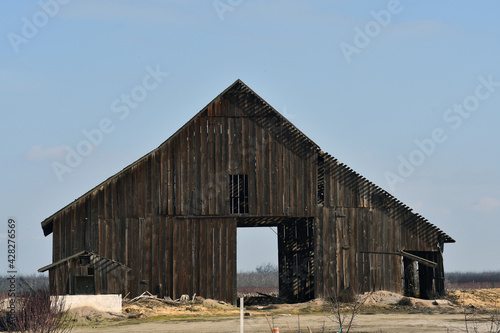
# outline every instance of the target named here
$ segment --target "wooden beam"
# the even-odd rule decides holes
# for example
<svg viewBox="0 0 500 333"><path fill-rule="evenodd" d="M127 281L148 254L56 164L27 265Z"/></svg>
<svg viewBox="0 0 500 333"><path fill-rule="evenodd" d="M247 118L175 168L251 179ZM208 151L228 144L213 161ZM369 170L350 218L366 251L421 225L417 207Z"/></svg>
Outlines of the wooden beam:
<svg viewBox="0 0 500 333"><path fill-rule="evenodd" d="M424 265L433 268L437 268L438 264L434 262L418 256L404 251L400 250L396 252L375 252L369 251L371 252L365 251L360 252L363 253L375 254L394 255L400 255L407 258L418 262Z"/></svg>
<svg viewBox="0 0 500 333"><path fill-rule="evenodd" d="M402 250L399 251L399 252L402 256L412 260L414 260L424 265L432 268L436 268L438 265L437 263L415 255L404 251Z"/></svg>

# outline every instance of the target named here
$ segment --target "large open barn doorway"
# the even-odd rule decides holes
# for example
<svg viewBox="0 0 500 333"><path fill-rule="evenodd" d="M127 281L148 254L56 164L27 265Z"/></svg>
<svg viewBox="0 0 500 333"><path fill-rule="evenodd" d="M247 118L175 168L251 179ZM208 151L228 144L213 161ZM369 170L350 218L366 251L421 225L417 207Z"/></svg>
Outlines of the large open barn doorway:
<svg viewBox="0 0 500 333"><path fill-rule="evenodd" d="M279 291L278 250L278 244L277 227L241 227L237 229L237 279L238 293L240 294L256 296L260 294L265 294L277 296Z"/></svg>
<svg viewBox="0 0 500 333"><path fill-rule="evenodd" d="M264 230L268 234L270 226L276 233L274 240L277 250L277 262L279 278L279 297L283 300L290 302L306 301L314 298L314 219L310 218L301 218L281 217L271 218L268 217L264 218L238 218L238 236L242 235L245 231L239 231L247 228ZM250 249L238 246L238 252L252 251L261 246L263 240L258 238L254 238L250 245ZM242 267L242 263L238 263L238 268Z"/></svg>

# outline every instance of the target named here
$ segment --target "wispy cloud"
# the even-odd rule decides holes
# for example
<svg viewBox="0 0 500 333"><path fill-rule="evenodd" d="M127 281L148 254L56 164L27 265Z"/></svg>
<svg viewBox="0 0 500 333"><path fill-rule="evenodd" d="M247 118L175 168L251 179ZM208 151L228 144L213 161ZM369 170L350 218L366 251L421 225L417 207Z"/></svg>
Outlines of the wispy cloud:
<svg viewBox="0 0 500 333"><path fill-rule="evenodd" d="M60 160L64 158L66 152L67 146L65 145L51 147L45 148L40 145L36 145L31 148L25 155L28 160L36 161L55 160Z"/></svg>
<svg viewBox="0 0 500 333"><path fill-rule="evenodd" d="M477 202L472 205L472 209L479 212L489 212L500 208L500 200L495 198L487 197L483 197Z"/></svg>
<svg viewBox="0 0 500 333"><path fill-rule="evenodd" d="M171 1L167 3L156 1L133 2L129 1L112 1L88 0L84 2L75 2L70 5L59 15L63 18L70 19L95 20L110 21L117 20L123 23L123 21L142 23L160 23L185 22L194 16L192 10L189 12L185 7L185 3L178 1Z"/></svg>
<svg viewBox="0 0 500 333"><path fill-rule="evenodd" d="M390 27L393 32L397 34L404 35L426 35L446 34L453 33L453 28L445 23L441 21L437 20L413 20L415 21L399 22Z"/></svg>
<svg viewBox="0 0 500 333"><path fill-rule="evenodd" d="M425 205L423 201L417 201L415 202L414 202L408 205L414 210L417 211L422 209Z"/></svg>

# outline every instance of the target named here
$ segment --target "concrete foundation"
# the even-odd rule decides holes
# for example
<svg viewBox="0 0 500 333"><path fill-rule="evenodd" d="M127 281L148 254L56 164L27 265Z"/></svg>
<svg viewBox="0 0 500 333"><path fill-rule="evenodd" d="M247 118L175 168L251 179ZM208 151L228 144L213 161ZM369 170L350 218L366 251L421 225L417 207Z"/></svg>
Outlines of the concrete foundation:
<svg viewBox="0 0 500 333"><path fill-rule="evenodd" d="M90 307L102 312L121 313L122 311L122 299L121 295L73 295L55 296L51 296L51 302L64 302L64 310L75 309L83 307Z"/></svg>

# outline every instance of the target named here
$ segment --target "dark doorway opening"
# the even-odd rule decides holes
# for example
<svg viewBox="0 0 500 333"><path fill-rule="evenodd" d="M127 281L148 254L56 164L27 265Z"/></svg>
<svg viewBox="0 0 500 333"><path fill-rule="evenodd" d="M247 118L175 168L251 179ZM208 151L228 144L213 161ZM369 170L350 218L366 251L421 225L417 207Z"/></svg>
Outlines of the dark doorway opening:
<svg viewBox="0 0 500 333"><path fill-rule="evenodd" d="M444 274L442 254L437 251L408 251L408 254L414 257L403 257L404 281L404 296L417 297L424 299L432 299L440 296L444 296Z"/></svg>
<svg viewBox="0 0 500 333"><path fill-rule="evenodd" d="M78 295L94 295L95 291L94 276L76 276L75 279L75 294Z"/></svg>
<svg viewBox="0 0 500 333"><path fill-rule="evenodd" d="M238 220L238 228L269 227L276 227L277 231L279 286L279 298L284 301L289 302L301 302L310 300L315 298L314 289L314 218L308 218L276 217L254 218L240 217ZM258 246L258 240L254 243Z"/></svg>

